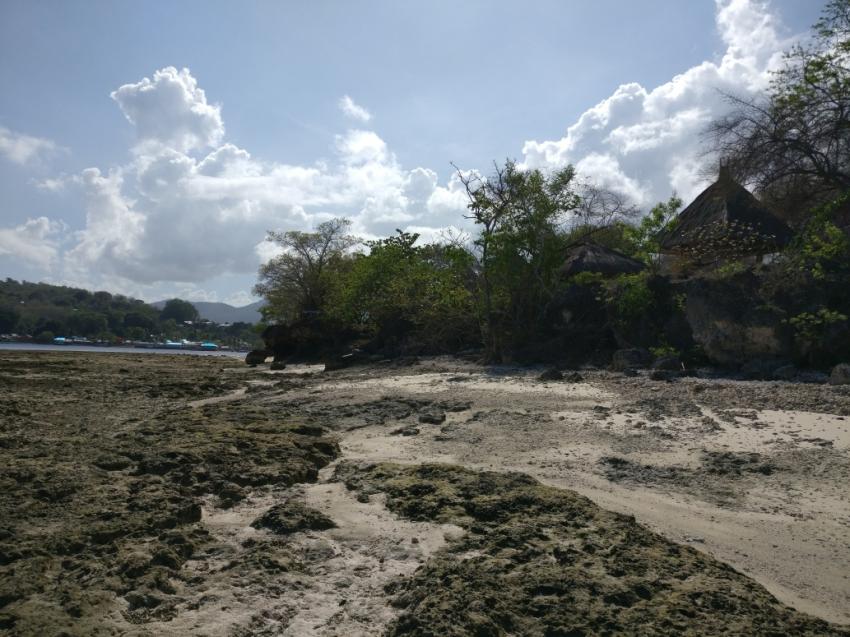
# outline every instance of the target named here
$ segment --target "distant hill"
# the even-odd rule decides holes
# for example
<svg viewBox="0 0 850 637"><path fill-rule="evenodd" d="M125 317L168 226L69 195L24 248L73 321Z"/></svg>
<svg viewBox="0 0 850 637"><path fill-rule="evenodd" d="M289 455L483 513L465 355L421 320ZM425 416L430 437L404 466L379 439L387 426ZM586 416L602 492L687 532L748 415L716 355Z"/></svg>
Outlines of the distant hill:
<svg viewBox="0 0 850 637"><path fill-rule="evenodd" d="M198 302L191 302L197 310L201 318L217 323L234 323L238 322L251 323L258 323L261 319L260 308L264 306L264 301L260 301L241 307L235 307L225 303L215 302ZM151 303L150 305L159 310L165 306L166 300Z"/></svg>

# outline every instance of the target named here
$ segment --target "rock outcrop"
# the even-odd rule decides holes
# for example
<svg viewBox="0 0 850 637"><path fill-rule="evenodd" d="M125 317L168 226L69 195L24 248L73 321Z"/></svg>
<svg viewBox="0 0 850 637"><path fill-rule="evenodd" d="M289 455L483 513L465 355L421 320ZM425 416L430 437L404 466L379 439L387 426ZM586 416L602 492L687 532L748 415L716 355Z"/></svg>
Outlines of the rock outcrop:
<svg viewBox="0 0 850 637"><path fill-rule="evenodd" d="M829 383L832 385L850 385L850 364L841 363L833 368L829 378Z"/></svg>
<svg viewBox="0 0 850 637"><path fill-rule="evenodd" d="M266 360L271 354L268 350L252 350L247 354L245 358L245 362L247 365L254 366L264 364Z"/></svg>
<svg viewBox="0 0 850 637"><path fill-rule="evenodd" d="M611 366L611 370L621 372L630 369L646 368L651 363L651 355L648 350L641 348L633 348L631 349L623 349L615 351L612 359Z"/></svg>
<svg viewBox="0 0 850 637"><path fill-rule="evenodd" d="M783 322L782 314L759 303L757 298L758 280L750 272L738 276L719 279L696 278L684 283L686 298L685 313L695 342L700 346L710 361L717 364L735 366L756 359L786 359L791 357L791 342L788 327Z"/></svg>

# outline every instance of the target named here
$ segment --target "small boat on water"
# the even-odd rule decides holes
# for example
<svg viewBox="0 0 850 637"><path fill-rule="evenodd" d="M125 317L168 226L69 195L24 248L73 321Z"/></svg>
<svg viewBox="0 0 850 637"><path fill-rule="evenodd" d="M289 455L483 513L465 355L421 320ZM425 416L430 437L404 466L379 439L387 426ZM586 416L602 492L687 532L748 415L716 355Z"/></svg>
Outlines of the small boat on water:
<svg viewBox="0 0 850 637"><path fill-rule="evenodd" d="M198 342L194 342L183 339L178 341L167 340L159 343L149 342L134 342L133 346L137 348L156 349L183 350L218 351L220 347L215 343L210 341Z"/></svg>
<svg viewBox="0 0 850 637"><path fill-rule="evenodd" d="M97 341L92 341L87 338L78 336L66 337L59 336L53 338L53 345L97 345L101 343Z"/></svg>

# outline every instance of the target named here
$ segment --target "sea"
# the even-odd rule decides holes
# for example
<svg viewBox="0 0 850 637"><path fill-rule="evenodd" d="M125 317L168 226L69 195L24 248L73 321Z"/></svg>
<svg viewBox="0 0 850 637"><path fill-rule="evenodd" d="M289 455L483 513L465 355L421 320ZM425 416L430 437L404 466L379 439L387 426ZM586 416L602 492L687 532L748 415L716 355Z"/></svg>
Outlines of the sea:
<svg viewBox="0 0 850 637"><path fill-rule="evenodd" d="M132 354L157 354L180 355L215 356L233 357L243 359L247 353L235 351L214 351L146 348L120 347L81 345L68 345L21 343L0 343L0 351L42 351L75 352L111 353Z"/></svg>

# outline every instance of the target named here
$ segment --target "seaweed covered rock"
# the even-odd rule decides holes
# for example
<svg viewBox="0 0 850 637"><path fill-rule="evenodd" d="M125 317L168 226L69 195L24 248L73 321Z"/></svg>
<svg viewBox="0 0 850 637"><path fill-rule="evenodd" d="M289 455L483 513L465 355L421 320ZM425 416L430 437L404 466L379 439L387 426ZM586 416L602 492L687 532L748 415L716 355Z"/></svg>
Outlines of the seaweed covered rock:
<svg viewBox="0 0 850 637"><path fill-rule="evenodd" d="M281 421L279 406L236 401L190 406L186 401L227 394L239 385L225 370L237 368L237 360L212 357L163 357L144 354L32 353L7 352L0 357L0 380L7 389L6 401L0 407L3 430L0 458L0 512L0 634L31 635L81 635L162 634L167 628L144 629L143 623L172 620L186 609L192 587L181 575L187 558L207 559L222 548L203 523L207 511L238 504L256 487L271 485L282 488L317 479L319 470L339 454L338 444L317 426Z"/></svg>
<svg viewBox="0 0 850 637"><path fill-rule="evenodd" d="M359 465L349 462L338 465L335 477L362 496L384 492L388 509L408 519L456 524L466 531L396 588L393 604L402 611L387 633L391 635L650 635L847 635L845 630L786 607L757 583L727 565L690 547L676 544L638 524L633 517L606 511L574 492L544 486L526 474L473 471L450 465Z"/></svg>
<svg viewBox="0 0 850 637"><path fill-rule="evenodd" d="M258 529L263 528L280 535L288 535L299 531L316 530L326 530L337 526L332 520L320 512L307 506L303 503L293 499L290 499L274 506L261 516L252 522L251 526Z"/></svg>

